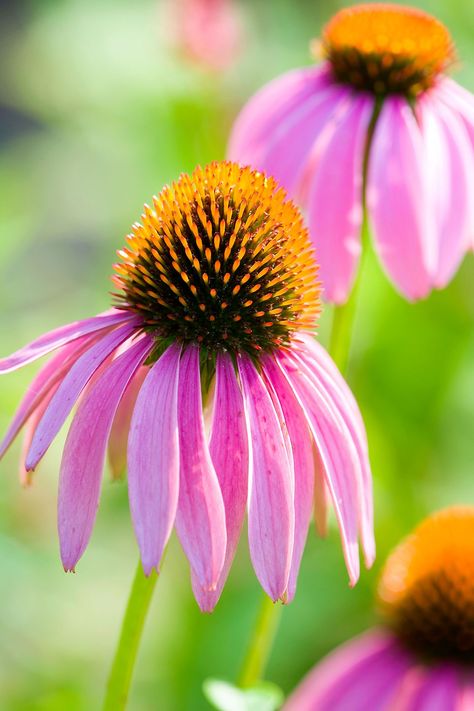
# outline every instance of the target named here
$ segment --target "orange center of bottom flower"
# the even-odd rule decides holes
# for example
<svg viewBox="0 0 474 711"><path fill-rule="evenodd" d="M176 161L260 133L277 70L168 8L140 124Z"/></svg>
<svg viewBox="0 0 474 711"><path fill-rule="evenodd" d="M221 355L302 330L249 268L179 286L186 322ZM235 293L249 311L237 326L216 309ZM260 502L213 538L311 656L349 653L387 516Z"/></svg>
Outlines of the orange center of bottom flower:
<svg viewBox="0 0 474 711"><path fill-rule="evenodd" d="M122 261L115 265L118 306L136 312L142 319L143 327L157 339L158 344L173 340L198 343L211 352L223 349L236 353L243 350L253 356L287 344L296 329L313 329L319 312L319 287L316 280L317 267L308 234L298 210L272 178L230 162L221 162L198 168L189 176L183 174L177 182L163 190L154 200L153 208L146 206L141 225L135 223L126 248L118 253Z"/></svg>
<svg viewBox="0 0 474 711"><path fill-rule="evenodd" d="M435 18L417 9L389 4L363 4L345 9L336 14L323 31L322 46L324 54L331 64L335 77L340 81L361 90L367 90L379 95L394 93L413 97L432 86L437 76L454 61L454 47L448 30Z"/></svg>
<svg viewBox="0 0 474 711"><path fill-rule="evenodd" d="M455 659L471 663L474 658L474 506L447 509L428 518L405 541L401 543L388 560L380 582L379 595L383 611L389 624L404 643L427 658Z"/></svg>

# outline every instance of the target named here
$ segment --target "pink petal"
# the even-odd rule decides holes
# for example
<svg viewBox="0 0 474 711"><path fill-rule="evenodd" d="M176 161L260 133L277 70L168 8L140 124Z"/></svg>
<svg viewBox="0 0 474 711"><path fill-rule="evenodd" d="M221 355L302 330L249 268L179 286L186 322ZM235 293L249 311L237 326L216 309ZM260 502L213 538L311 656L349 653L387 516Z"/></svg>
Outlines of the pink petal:
<svg viewBox="0 0 474 711"><path fill-rule="evenodd" d="M27 470L25 464L26 457L30 447L36 428L44 413L51 399L59 386L59 382L56 382L51 388L27 421L24 432L22 445L18 472L20 481L23 486L29 486L32 481L32 472Z"/></svg>
<svg viewBox="0 0 474 711"><path fill-rule="evenodd" d="M226 516L227 544L225 563L215 591L211 592L203 591L193 577L193 586L196 598L202 610L210 613L217 603L228 575L236 550L241 531L247 503L248 483L248 444L242 395L237 380L231 356L223 353L218 356L216 370L216 385L211 434L209 449L219 481L223 497Z"/></svg>
<svg viewBox="0 0 474 711"><path fill-rule="evenodd" d="M149 371L149 366L144 366L139 368L129 384L118 406L112 427L108 443L108 459L113 479L119 479L125 472L127 461L127 443L133 411L139 392L145 378Z"/></svg>
<svg viewBox="0 0 474 711"><path fill-rule="evenodd" d="M358 406L350 389L329 355L313 336L300 333L300 337L307 347L297 353L306 367L305 373L309 378L314 380L316 386L324 389L328 397L333 403L345 425L346 434L353 442L358 455L361 477L357 479L360 516L361 536L367 568L373 564L375 557L375 545L374 534L372 477L368 453L368 446L365 428Z"/></svg>
<svg viewBox="0 0 474 711"><path fill-rule="evenodd" d="M368 707L375 711L388 711L391 703L396 697L398 688L412 660L400 650L392 636L373 631L359 637L337 649L313 669L293 693L283 707L283 711L367 711Z"/></svg>
<svg viewBox="0 0 474 711"><path fill-rule="evenodd" d="M356 584L359 574L358 537L357 482L360 466L353 442L349 439L343 422L333 403L322 387L309 377L306 368L302 362L283 354L278 357L286 376L304 412L323 465L327 485L335 511L341 534L343 550L351 585Z"/></svg>
<svg viewBox="0 0 474 711"><path fill-rule="evenodd" d="M259 167L270 138L277 127L283 121L308 98L313 96L320 90L328 86L328 69L326 65L294 70L275 79L266 85L249 100L235 121L231 135L228 150L228 156L230 160Z"/></svg>
<svg viewBox="0 0 474 711"><path fill-rule="evenodd" d="M179 471L178 404L178 384L181 347L173 343L163 354L149 371L140 390L133 413L128 444L128 477L129 497L132 519L145 574L149 575L153 569L158 567L175 521L179 490Z"/></svg>
<svg viewBox="0 0 474 711"><path fill-rule="evenodd" d="M404 695L403 702L403 711L458 711L458 701L461 690L461 684L458 670L451 666L446 665L421 668L419 678L409 694ZM403 687L401 693L403 694Z"/></svg>
<svg viewBox="0 0 474 711"><path fill-rule="evenodd" d="M146 336L121 355L89 386L73 420L65 444L61 465L58 500L58 528L60 541L61 557L65 570L73 570L87 545L91 534L99 501L100 485L105 458L107 439L109 435L116 409L123 393L134 372L150 350L152 344Z"/></svg>
<svg viewBox="0 0 474 711"><path fill-rule="evenodd" d="M444 105L434 93L425 96L418 104L417 112L421 125L426 147L427 171L430 180L431 198L438 235L438 250L434 284L438 288L444 287L451 279L463 257L470 238L474 233L474 216L471 197L474 191L474 169L473 152L467 130L461 119L455 112Z"/></svg>
<svg viewBox="0 0 474 711"><path fill-rule="evenodd" d="M75 322L46 333L31 343L9 356L0 360L0 374L15 370L84 335L107 329L126 321L135 320L129 313L114 309L89 319Z"/></svg>
<svg viewBox="0 0 474 711"><path fill-rule="evenodd" d="M33 415L50 393L52 389L56 390L61 380L72 365L93 342L94 337L84 337L62 347L52 359L46 363L36 376L29 387L14 416L9 428L0 446L0 457L2 457L28 419L33 420ZM35 417L36 423L39 419ZM32 429L31 434L35 433Z"/></svg>
<svg viewBox="0 0 474 711"><path fill-rule="evenodd" d="M344 86L330 85L307 98L284 119L279 124L275 124L272 134L266 137L265 148L259 161L259 167L268 174L273 176L294 198L300 198L299 188L312 148L322 131L329 125L341 102L347 97L348 91Z"/></svg>
<svg viewBox="0 0 474 711"><path fill-rule="evenodd" d="M315 525L317 533L320 537L325 538L328 532L328 517L329 499L330 497L325 480L324 467L320 456L313 442L313 456L315 465L314 480L314 513Z"/></svg>
<svg viewBox="0 0 474 711"><path fill-rule="evenodd" d="M411 300L422 298L429 293L437 258L437 244L432 205L429 200L429 190L425 149L421 132L411 108L404 98L392 97L386 99L376 125L370 153L367 196L369 211L373 224L375 244L381 262L396 286L405 297Z"/></svg>
<svg viewBox="0 0 474 711"><path fill-rule="evenodd" d="M213 590L216 586L223 568L226 551L226 525L224 504L218 480L211 458L205 435L202 405L199 360L199 348L190 345L184 352L180 365L178 400L178 419L180 450L180 487L176 526L181 543L190 563L193 573L202 588Z"/></svg>
<svg viewBox="0 0 474 711"><path fill-rule="evenodd" d="M264 375L270 381L282 408L283 414L291 444L294 467L295 488L294 493L295 519L295 529L293 554L288 584L287 601L291 601L295 594L297 578L306 540L313 507L315 464L313 456L313 444L310 430L307 425L305 416L278 362L271 358L267 358L263 368Z"/></svg>
<svg viewBox="0 0 474 711"><path fill-rule="evenodd" d="M285 423L280 421L266 386L248 356L239 356L238 364L243 393L250 450L249 540L251 558L257 577L267 594L275 601L283 596L287 590L293 552L295 520L294 503L294 477L293 462L289 458L283 433Z"/></svg>
<svg viewBox="0 0 474 711"><path fill-rule="evenodd" d="M133 333L135 326L127 323L105 335L82 355L75 362L65 376L49 404L36 430L25 464L28 470L34 469L46 451L64 423L85 386L97 370L110 354Z"/></svg>
<svg viewBox="0 0 474 711"><path fill-rule="evenodd" d="M363 94L352 98L324 141L315 147L316 152L315 165L309 188L308 202L310 232L316 249L325 296L329 300L336 303L344 303L347 299L353 283L361 249L362 200L363 162L368 128L374 108L374 100Z"/></svg>

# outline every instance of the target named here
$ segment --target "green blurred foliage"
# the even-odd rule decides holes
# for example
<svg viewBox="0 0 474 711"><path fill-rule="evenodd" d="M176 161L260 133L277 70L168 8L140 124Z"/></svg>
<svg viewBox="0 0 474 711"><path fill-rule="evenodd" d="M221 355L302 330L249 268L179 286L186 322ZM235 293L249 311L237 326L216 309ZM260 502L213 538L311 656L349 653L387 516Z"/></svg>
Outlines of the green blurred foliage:
<svg viewBox="0 0 474 711"><path fill-rule="evenodd" d="M169 46L161 5L149 0L61 0L10 2L1 3L4 16L1 26L0 154L0 351L3 356L46 329L107 308L111 264L132 222L140 216L142 204L182 171L224 155L226 137L237 110L257 87L282 71L309 62L308 43L340 3L273 0L243 3L247 33L244 51L235 66L222 76L212 76L178 58ZM378 562L350 591L334 524L325 542L310 534L294 603L285 610L267 676L288 692L315 661L345 639L367 628L376 619L372 595L380 566L390 548L427 512L450 503L472 501L472 436L474 419L474 261L470 254L449 288L416 305L407 304L395 293L372 255L365 266L349 376L368 426L375 483ZM19 444L15 444L0 465L0 708L10 711L80 711L98 708L137 556L124 483L112 484L106 471L101 507L92 541L75 575L65 575L60 566L56 533L56 493L61 437L45 458L30 489L22 490L16 478ZM193 711L209 708L201 689L205 677L235 678L259 604L260 590L249 564L245 535L228 584L213 616L201 615L192 597L187 564L176 540L172 541L157 589L139 658L130 703L130 710ZM474 90L474 5L464 0L424 0L418 4L447 22L457 43L460 59L457 79ZM4 431L20 397L35 370L34 366L1 379L0 431ZM323 315L320 338L327 343L330 308Z"/></svg>

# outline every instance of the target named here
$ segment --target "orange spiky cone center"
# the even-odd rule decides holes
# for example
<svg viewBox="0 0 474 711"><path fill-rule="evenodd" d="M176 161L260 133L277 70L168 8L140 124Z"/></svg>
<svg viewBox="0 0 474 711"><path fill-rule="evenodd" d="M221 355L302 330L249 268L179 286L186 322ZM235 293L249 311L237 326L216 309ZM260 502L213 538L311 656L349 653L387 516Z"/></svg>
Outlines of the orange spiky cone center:
<svg viewBox="0 0 474 711"><path fill-rule="evenodd" d="M338 12L326 26L322 36L322 52L329 61L336 79L360 90L366 90L378 95L399 94L414 97L433 86L437 77L451 65L455 58L454 46L449 32L441 22L421 10L397 5L377 3L357 5Z"/></svg>
<svg viewBox="0 0 474 711"><path fill-rule="evenodd" d="M471 663L474 659L474 507L457 507L444 510L428 518L404 541L398 546L387 561L379 586L379 598L386 620L403 642L420 654L428 658L455 659Z"/></svg>
<svg viewBox="0 0 474 711"><path fill-rule="evenodd" d="M118 307L136 312L143 319L143 327L158 339L200 343L212 352L225 349L235 353L245 351L254 356L288 344L295 329L314 329L320 309L319 288L316 279L317 267L308 234L298 210L272 178L230 162L216 162L185 175L154 198L153 207L146 206L141 224L135 224L124 249L118 252L121 261L115 265Z"/></svg>

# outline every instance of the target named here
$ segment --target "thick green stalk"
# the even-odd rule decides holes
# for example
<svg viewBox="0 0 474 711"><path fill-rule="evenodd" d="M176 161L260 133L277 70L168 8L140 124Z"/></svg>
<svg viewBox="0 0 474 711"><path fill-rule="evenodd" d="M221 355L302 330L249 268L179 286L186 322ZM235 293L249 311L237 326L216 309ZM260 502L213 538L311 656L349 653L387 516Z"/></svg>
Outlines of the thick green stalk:
<svg viewBox="0 0 474 711"><path fill-rule="evenodd" d="M140 562L139 562L129 597L119 640L107 685L106 695L103 706L103 711L122 711L126 706L132 677L145 621L158 576L154 570L149 577L145 576Z"/></svg>
<svg viewBox="0 0 474 711"><path fill-rule="evenodd" d="M247 688L252 686L263 677L277 629L279 620L281 615L282 605L278 603L274 603L265 593L263 598L251 639L246 652L239 676L238 683L240 687Z"/></svg>

